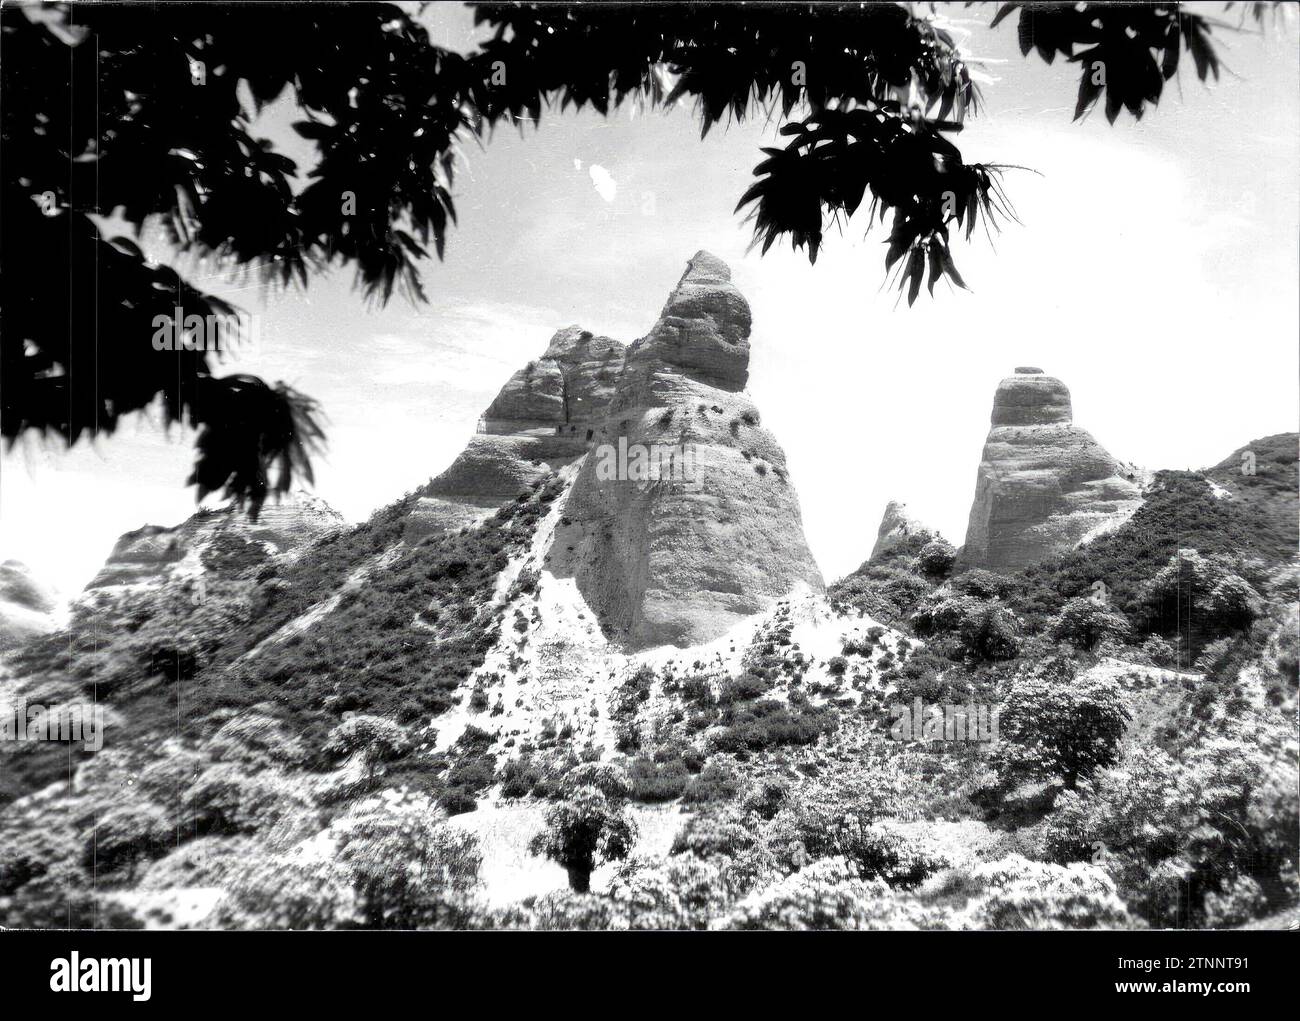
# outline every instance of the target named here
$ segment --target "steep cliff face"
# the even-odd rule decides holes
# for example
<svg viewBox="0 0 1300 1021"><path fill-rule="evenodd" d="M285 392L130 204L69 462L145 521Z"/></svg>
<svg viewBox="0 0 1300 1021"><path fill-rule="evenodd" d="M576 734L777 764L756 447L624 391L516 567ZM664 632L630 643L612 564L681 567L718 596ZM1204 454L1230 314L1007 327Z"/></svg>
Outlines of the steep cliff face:
<svg viewBox="0 0 1300 1021"><path fill-rule="evenodd" d="M636 648L667 644L688 646L716 638L743 617L765 609L774 599L805 586L820 592L824 583L803 537L798 501L779 445L762 424L757 408L743 390L748 374L750 311L720 259L701 251L691 261L651 331L629 348L624 369L604 422L592 433L595 445L580 467L566 506L567 524L556 533L551 570L570 572L609 636Z"/></svg>
<svg viewBox="0 0 1300 1021"><path fill-rule="evenodd" d="M1129 518L1141 503L1140 471L1115 459L1085 430L1073 425L1070 392L1060 380L1043 374L1039 368L1022 367L1001 382L995 395L991 423L978 472L976 492L961 558L963 563L998 570L1015 570L1035 563Z"/></svg>
<svg viewBox="0 0 1300 1021"><path fill-rule="evenodd" d="M477 433L451 466L422 490L406 526L409 539L437 530L459 527L480 520L500 504L519 495L552 470L562 467L586 452L612 398L624 365L625 347L617 341L572 326L555 333L542 357L514 373L482 416Z"/></svg>

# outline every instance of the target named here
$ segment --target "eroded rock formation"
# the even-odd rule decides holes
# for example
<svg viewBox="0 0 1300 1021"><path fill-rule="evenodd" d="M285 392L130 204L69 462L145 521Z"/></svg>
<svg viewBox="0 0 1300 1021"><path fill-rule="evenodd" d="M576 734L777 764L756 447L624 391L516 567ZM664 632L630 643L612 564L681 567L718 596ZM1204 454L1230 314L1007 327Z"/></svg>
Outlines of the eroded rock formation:
<svg viewBox="0 0 1300 1021"><path fill-rule="evenodd" d="M477 433L451 466L423 489L407 522L407 538L414 538L437 529L460 526L477 521L505 501L515 498L548 472L569 463L586 452L607 409L623 369L625 348L620 342L571 326L556 333L541 358L513 374L481 418Z"/></svg>
<svg viewBox="0 0 1300 1021"><path fill-rule="evenodd" d="M963 563L998 570L1017 570L1069 548L1132 515L1142 501L1138 470L1115 459L1085 430L1073 425L1070 392L1060 380L1043 374L1039 368L1021 367L999 384L994 400L991 424L978 472L976 492L961 558Z"/></svg>
<svg viewBox="0 0 1300 1021"><path fill-rule="evenodd" d="M934 536L933 531L923 526L907 512L906 504L899 501L890 501L887 505L880 524L876 541L869 559L874 560L891 550L910 537L921 535Z"/></svg>
<svg viewBox="0 0 1300 1021"><path fill-rule="evenodd" d="M573 326L556 333L542 357L514 374L488 408L466 450L421 492L406 524L406 539L476 522L553 471L574 465L562 522L551 539L547 565L556 576L571 578L609 637L634 648L665 644L691 645L717 638L733 624L801 586L820 591L824 584L803 537L799 509L781 448L761 425L758 410L746 394L751 314L725 263L704 251L694 255L650 332L629 347Z"/></svg>
<svg viewBox="0 0 1300 1021"><path fill-rule="evenodd" d="M758 409L743 391L748 375L750 312L722 260L702 251L694 256L651 331L632 345L604 423L594 431L595 446L581 466L564 510L570 524L557 533L554 549L564 552L583 596L596 611L607 634L635 647L669 644L688 646L715 639L733 624L803 585L820 592L824 583L803 537L799 507L780 446L762 425ZM649 478L634 466L638 452L649 459Z"/></svg>

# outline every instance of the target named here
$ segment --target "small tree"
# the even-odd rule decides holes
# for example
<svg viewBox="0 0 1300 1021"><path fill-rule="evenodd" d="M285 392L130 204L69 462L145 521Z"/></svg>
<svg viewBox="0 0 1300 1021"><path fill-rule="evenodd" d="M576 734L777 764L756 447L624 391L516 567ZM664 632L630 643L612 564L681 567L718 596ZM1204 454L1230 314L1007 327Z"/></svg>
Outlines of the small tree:
<svg viewBox="0 0 1300 1021"><path fill-rule="evenodd" d="M959 633L963 645L968 653L978 658L986 660L1004 660L1014 658L1019 652L1021 644L1021 620L1007 607L996 600L979 607L977 611L965 616L960 624Z"/></svg>
<svg viewBox="0 0 1300 1021"><path fill-rule="evenodd" d="M1000 729L1011 745L1001 754L1004 776L1062 780L1067 789L1073 789L1080 779L1117 761L1119 744L1130 717L1119 688L1113 680L1075 676L1074 664L1062 657L1052 657L1033 669L1016 676L1001 707Z"/></svg>
<svg viewBox="0 0 1300 1021"><path fill-rule="evenodd" d="M623 808L594 786L578 788L565 800L551 808L546 814L546 829L534 836L529 843L529 853L551 859L566 869L572 891L585 894L590 888L590 877L598 858L603 862L627 859L637 835L636 825Z"/></svg>
<svg viewBox="0 0 1300 1021"><path fill-rule="evenodd" d="M1049 625L1049 636L1059 641L1065 641L1082 650L1090 651L1107 638L1123 641L1128 638L1132 630L1126 619L1116 611L1082 596L1068 600L1058 615L1052 619Z"/></svg>

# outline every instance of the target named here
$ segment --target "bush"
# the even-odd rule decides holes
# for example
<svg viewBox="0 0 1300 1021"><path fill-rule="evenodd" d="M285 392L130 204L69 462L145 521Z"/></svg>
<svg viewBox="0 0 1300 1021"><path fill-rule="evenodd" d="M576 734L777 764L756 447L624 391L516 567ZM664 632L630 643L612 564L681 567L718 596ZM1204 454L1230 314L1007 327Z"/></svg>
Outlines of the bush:
<svg viewBox="0 0 1300 1021"><path fill-rule="evenodd" d="M922 598L932 591L932 582L902 567L868 562L856 571L830 586L826 593L833 607L840 613L860 612L892 625L903 623Z"/></svg>
<svg viewBox="0 0 1300 1021"><path fill-rule="evenodd" d="M674 839L670 855L691 854L703 860L719 857L734 857L757 846L758 838L751 820L747 819L744 813L733 808L726 808L715 811L706 812L690 817Z"/></svg>
<svg viewBox="0 0 1300 1021"><path fill-rule="evenodd" d="M746 702L759 698L772 688L772 682L751 670L738 677L725 679L722 683L718 700L718 704L723 706L732 705L738 702Z"/></svg>
<svg viewBox="0 0 1300 1021"><path fill-rule="evenodd" d="M789 785L782 780L763 779L746 796L743 803L744 809L755 814L763 820L771 820L782 807L788 803L791 795Z"/></svg>
<svg viewBox="0 0 1300 1021"><path fill-rule="evenodd" d="M983 600L1008 599L1017 587L1017 583L1012 579L981 568L975 568L954 577L951 581L951 586L956 592Z"/></svg>
<svg viewBox="0 0 1300 1021"><path fill-rule="evenodd" d="M268 859L257 859L234 879L214 915L218 927L242 929L319 930L349 927L355 924L355 895L348 870L334 860L279 856Z"/></svg>
<svg viewBox="0 0 1300 1021"><path fill-rule="evenodd" d="M859 879L881 879L891 887L912 888L940 870L949 867L951 863L930 839L912 836L887 821L864 825L859 819L849 818L843 821L833 837L837 853L852 865Z"/></svg>
<svg viewBox="0 0 1300 1021"><path fill-rule="evenodd" d="M208 767L181 795L182 814L179 822L181 830L195 835L253 833L274 823L290 812L307 808L306 799L283 775L265 770L251 771L245 764L217 763Z"/></svg>
<svg viewBox="0 0 1300 1021"><path fill-rule="evenodd" d="M1005 660L1014 658L1020 651L1022 626L1020 620L1009 608L998 602L986 603L975 612L965 617L960 625L959 634L963 645L967 652L978 659L989 660Z"/></svg>
<svg viewBox="0 0 1300 1021"><path fill-rule="evenodd" d="M713 760L709 762L687 785L682 796L683 802L689 804L702 804L733 801L743 788L743 781L737 771L724 761Z"/></svg>
<svg viewBox="0 0 1300 1021"><path fill-rule="evenodd" d="M917 558L917 565L921 572L928 576L938 578L946 577L950 571L956 559L956 551L952 544L941 538L935 538L926 544L920 551Z"/></svg>
<svg viewBox="0 0 1300 1021"><path fill-rule="evenodd" d="M527 757L511 761L505 763L499 772L502 796L506 798L522 798L534 793L535 789L542 780L542 773Z"/></svg>
<svg viewBox="0 0 1300 1021"><path fill-rule="evenodd" d="M758 751L785 745L804 745L813 743L823 734L835 728L837 721L831 712L805 705L791 708L773 700L762 699L741 706L728 708L722 718L725 730L710 737L714 750L723 752Z"/></svg>
<svg viewBox="0 0 1300 1021"><path fill-rule="evenodd" d="M538 898L532 906L525 924L530 928L543 931L605 931L613 929L625 929L627 925L625 914L615 902L606 897L566 890L553 892Z"/></svg>
<svg viewBox="0 0 1300 1021"><path fill-rule="evenodd" d="M202 837L182 844L151 864L140 880L139 888L143 890L164 890L182 887L225 887L233 879L247 870L250 858L257 857L251 841L248 837Z"/></svg>
<svg viewBox="0 0 1300 1021"><path fill-rule="evenodd" d="M641 755L628 766L628 777L631 783L631 799L640 802L656 803L674 800L682 795L691 779L685 764L679 757L662 763L656 762L650 758Z"/></svg>
<svg viewBox="0 0 1300 1021"><path fill-rule="evenodd" d="M565 796L570 796L585 787L593 787L599 790L612 802L618 802L629 798L633 792L633 782L626 770L614 763L584 762L574 766L565 773L560 785L560 791Z"/></svg>
<svg viewBox="0 0 1300 1021"><path fill-rule="evenodd" d="M841 860L830 859L814 864L748 897L737 906L723 924L726 929L821 930L911 929L917 927L902 904L896 900L886 884L878 880L864 881L856 877L850 867Z"/></svg>
<svg viewBox="0 0 1300 1021"><path fill-rule="evenodd" d="M368 928L403 929L458 926L468 914L470 897L478 887L482 858L474 835L452 829L437 817L432 805L418 798L391 804L368 806L335 824L338 863L349 871L360 923Z"/></svg>
<svg viewBox="0 0 1300 1021"><path fill-rule="evenodd" d="M940 589L921 602L911 618L912 627L921 635L946 635L956 638L963 653L978 660L1002 660L1014 658L1020 650L1022 626L1018 617L998 600L989 601L970 595L957 595Z"/></svg>
<svg viewBox="0 0 1300 1021"><path fill-rule="evenodd" d="M1177 648L1165 639L1158 636L1152 635L1142 644L1141 652L1156 666L1167 668L1174 668L1179 665Z"/></svg>
<svg viewBox="0 0 1300 1021"><path fill-rule="evenodd" d="M1118 894L1114 883L1100 867L1080 863L1064 866L1028 861L1017 855L1002 861L978 866L971 872L974 885L988 887L988 892L972 907L971 920L976 927L987 929L1031 929L1035 930L1132 928L1134 924Z"/></svg>
<svg viewBox="0 0 1300 1021"><path fill-rule="evenodd" d="M404 729L390 719L366 714L359 714L346 719L331 731L323 750L330 756L338 758L361 752L369 760L375 762L387 762L402 757L411 750L412 743Z"/></svg>
<svg viewBox="0 0 1300 1021"><path fill-rule="evenodd" d="M1190 648L1197 648L1214 638L1245 629L1262 611L1262 599L1252 585L1234 571L1235 562L1225 555L1203 555L1195 549L1179 548L1169 560L1139 591L1139 602L1149 629L1165 635L1178 634Z"/></svg>
<svg viewBox="0 0 1300 1021"><path fill-rule="evenodd" d="M1044 850L1056 861L1074 861L1101 853L1108 871L1118 879L1126 900L1154 926L1196 927L1219 923L1216 914L1244 904L1250 888L1236 889L1240 878L1253 879L1271 907L1292 901L1300 827L1293 757L1279 720L1276 729L1234 739L1216 735L1186 748L1181 761L1158 747L1137 747L1123 760L1062 795L1045 831Z"/></svg>
<svg viewBox="0 0 1300 1021"><path fill-rule="evenodd" d="M610 884L609 895L630 929L705 929L712 917L722 912L732 897L726 879L718 866L686 853L663 860L636 858L619 867Z"/></svg>
<svg viewBox="0 0 1300 1021"><path fill-rule="evenodd" d="M122 869L133 876L138 860L152 858L162 853L172 835L171 821L161 807L148 802L132 800L111 807L97 819L83 849L83 865L111 871Z"/></svg>

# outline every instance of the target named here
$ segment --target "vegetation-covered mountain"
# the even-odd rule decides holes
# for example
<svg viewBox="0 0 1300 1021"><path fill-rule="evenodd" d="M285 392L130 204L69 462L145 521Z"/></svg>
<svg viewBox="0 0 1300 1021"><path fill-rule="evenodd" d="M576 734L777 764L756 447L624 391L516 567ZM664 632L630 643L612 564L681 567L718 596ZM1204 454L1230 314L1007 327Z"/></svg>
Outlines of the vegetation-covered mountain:
<svg viewBox="0 0 1300 1021"><path fill-rule="evenodd" d="M71 743L5 742L0 830L0 925L13 926L700 928L1049 928L1280 925L1297 915L1297 700L1296 443L1294 434L1252 442L1255 475L1231 475L1241 452L1206 473L1157 472L1132 518L1088 542L1012 574L962 566L950 544L899 512L871 560L825 593L799 586L691 645L642 648L598 616L572 571L574 496L591 452L546 463L495 508L430 524L427 485L354 528L324 527L283 548L201 520L165 534L188 536L154 573L91 589L76 605L67 630L31 642L5 660L0 699L54 707L95 699L107 712L104 749L92 753Z"/></svg>

